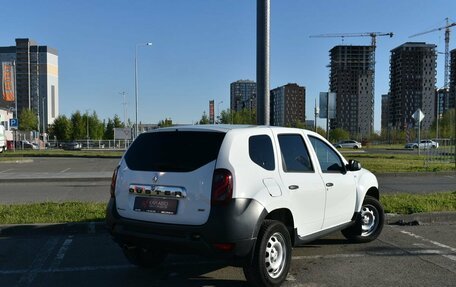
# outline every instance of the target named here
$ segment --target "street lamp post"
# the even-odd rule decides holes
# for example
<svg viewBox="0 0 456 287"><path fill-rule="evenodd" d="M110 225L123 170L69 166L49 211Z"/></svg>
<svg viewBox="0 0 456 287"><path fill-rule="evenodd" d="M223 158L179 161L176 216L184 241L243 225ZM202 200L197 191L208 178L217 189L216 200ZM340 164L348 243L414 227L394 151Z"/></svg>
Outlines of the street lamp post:
<svg viewBox="0 0 456 287"><path fill-rule="evenodd" d="M150 42L146 43L136 44L135 51L135 110L136 108L135 117L135 139L138 135L138 76L137 61L138 47L141 46L151 46L152 44L153 43Z"/></svg>
<svg viewBox="0 0 456 287"><path fill-rule="evenodd" d="M91 109L87 109L86 112L86 126L87 130L86 128L87 133L86 140L87 145L87 149L89 149L89 110Z"/></svg>
<svg viewBox="0 0 456 287"><path fill-rule="evenodd" d="M219 109L220 105L221 103L222 105L223 101L220 101L217 105L217 109L219 124L221 119L221 117L220 119L221 116L220 111L220 107Z"/></svg>

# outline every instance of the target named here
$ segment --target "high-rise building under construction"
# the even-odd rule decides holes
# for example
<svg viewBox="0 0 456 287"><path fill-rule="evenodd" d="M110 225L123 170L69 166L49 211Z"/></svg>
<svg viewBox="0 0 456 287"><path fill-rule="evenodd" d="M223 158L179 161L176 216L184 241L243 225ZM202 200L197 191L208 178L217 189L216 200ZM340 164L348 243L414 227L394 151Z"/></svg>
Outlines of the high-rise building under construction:
<svg viewBox="0 0 456 287"><path fill-rule="evenodd" d="M330 49L330 91L336 93L336 118L331 120L331 128L341 128L349 132L352 137L360 139L370 136L373 131L374 123L374 72L375 74L374 49L372 46L356 46L340 45Z"/></svg>
<svg viewBox="0 0 456 287"><path fill-rule="evenodd" d="M421 124L422 129L429 129L435 118L435 95L436 73L436 45L419 42L408 42L399 46L391 51L390 66L390 75L389 112L388 121L390 126L396 129L404 129L413 126L415 122L412 115L419 109L423 112L425 116Z"/></svg>
<svg viewBox="0 0 456 287"><path fill-rule="evenodd" d="M450 73L449 92L449 108L456 108L456 49L453 49L450 54Z"/></svg>

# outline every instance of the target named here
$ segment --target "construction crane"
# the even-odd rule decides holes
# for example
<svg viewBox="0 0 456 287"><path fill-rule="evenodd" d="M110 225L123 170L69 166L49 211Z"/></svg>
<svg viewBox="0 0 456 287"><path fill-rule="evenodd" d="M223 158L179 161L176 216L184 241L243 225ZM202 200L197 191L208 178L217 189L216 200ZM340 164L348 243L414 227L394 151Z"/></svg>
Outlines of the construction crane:
<svg viewBox="0 0 456 287"><path fill-rule="evenodd" d="M393 37L394 34L391 32L387 33L379 32L364 32L362 33L335 33L325 34L315 35L311 35L310 38L321 38L338 37L344 39L344 38L353 37L371 37L371 45L375 50L376 46L376 37L379 36L388 36Z"/></svg>
<svg viewBox="0 0 456 287"><path fill-rule="evenodd" d="M376 42L376 38L379 36L386 36L393 37L394 33L392 32L387 33L383 32L363 32L361 33L331 33L327 34L311 35L310 38L332 38L336 37L344 39L344 38L353 37L371 37L371 45L373 48L373 63L375 66L375 58Z"/></svg>
<svg viewBox="0 0 456 287"><path fill-rule="evenodd" d="M437 31L441 31L441 30L445 29L445 58L444 62L445 66L444 73L444 88L447 89L449 88L449 65L450 67L449 60L449 52L450 32L450 28L456 26L456 23L449 23L449 18L445 18L446 22L446 25L442 27L437 28L427 31L415 34L409 37L410 38Z"/></svg>

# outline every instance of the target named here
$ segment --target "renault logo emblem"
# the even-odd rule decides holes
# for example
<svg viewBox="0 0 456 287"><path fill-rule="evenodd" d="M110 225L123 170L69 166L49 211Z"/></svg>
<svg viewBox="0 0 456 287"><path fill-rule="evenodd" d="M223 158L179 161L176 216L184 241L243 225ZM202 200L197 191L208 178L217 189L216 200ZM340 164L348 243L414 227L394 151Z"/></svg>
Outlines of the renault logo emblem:
<svg viewBox="0 0 456 287"><path fill-rule="evenodd" d="M155 184L158 180L158 177L156 176L154 176L153 179L152 179Z"/></svg>

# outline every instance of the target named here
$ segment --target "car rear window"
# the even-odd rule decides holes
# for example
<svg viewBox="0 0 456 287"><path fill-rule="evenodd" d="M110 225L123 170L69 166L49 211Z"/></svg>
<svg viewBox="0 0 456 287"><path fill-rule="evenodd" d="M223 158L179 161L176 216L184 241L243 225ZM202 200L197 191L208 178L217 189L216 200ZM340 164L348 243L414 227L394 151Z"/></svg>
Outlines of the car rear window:
<svg viewBox="0 0 456 287"><path fill-rule="evenodd" d="M133 170L150 171L177 172L187 172L195 170L217 159L219 150L226 133L216 132L170 131L172 132L163 132L143 133L135 140L126 153L124 158L129 168Z"/></svg>

